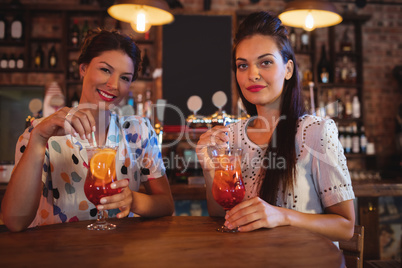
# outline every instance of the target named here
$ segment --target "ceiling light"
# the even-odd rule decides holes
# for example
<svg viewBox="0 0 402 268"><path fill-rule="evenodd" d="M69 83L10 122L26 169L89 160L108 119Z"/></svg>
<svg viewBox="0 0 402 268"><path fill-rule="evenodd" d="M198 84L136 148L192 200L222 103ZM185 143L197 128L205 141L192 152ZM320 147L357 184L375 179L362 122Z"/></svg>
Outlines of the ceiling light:
<svg viewBox="0 0 402 268"><path fill-rule="evenodd" d="M169 6L165 1L161 0L119 0L115 4L108 8L108 12L110 16L118 20L125 22L130 23L133 29L138 32L143 33L148 31L152 25L161 25L171 23L174 19L173 15L169 11Z"/></svg>
<svg viewBox="0 0 402 268"><path fill-rule="evenodd" d="M279 16L283 24L288 26L302 28L308 31L312 31L316 28L327 27L335 25L340 23L343 19L339 14L336 8L333 4L328 1L310 1L296 0L288 3L285 7L285 9Z"/></svg>

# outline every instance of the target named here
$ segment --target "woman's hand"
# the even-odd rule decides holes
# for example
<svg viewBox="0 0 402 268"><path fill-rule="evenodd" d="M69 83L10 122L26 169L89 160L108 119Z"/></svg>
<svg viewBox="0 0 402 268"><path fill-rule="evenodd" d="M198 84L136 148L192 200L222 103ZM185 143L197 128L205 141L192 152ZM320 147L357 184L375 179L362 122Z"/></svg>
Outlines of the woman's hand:
<svg viewBox="0 0 402 268"><path fill-rule="evenodd" d="M254 198L244 201L236 206L226 213L225 220L225 225L230 229L234 228L239 227L238 231L245 232L252 231L257 229L264 228L273 228L278 226L289 225L286 214L284 209L279 207L273 206L258 197L254 197Z"/></svg>
<svg viewBox="0 0 402 268"><path fill-rule="evenodd" d="M215 126L215 127L202 134L197 144L196 149L197 157L204 171L209 170L213 170L214 166L208 154L208 147L225 148L227 143L229 139L228 135L225 133L229 131L229 127L219 126Z"/></svg>
<svg viewBox="0 0 402 268"><path fill-rule="evenodd" d="M79 135L83 139L87 139L91 140L91 133L96 130L96 125L95 120L89 108L74 108L64 107L51 115L45 118L33 129L32 134L36 136L41 138L45 144L51 136L62 136L67 134L71 134L77 137Z"/></svg>
<svg viewBox="0 0 402 268"><path fill-rule="evenodd" d="M225 217L226 221L224 225L231 229L238 227L240 232L247 232L262 228L273 228L279 226L290 225L306 229L313 232L319 233L334 241L345 240L349 240L353 235L355 220L354 207L353 200L349 200L341 202L326 208L324 214L305 213L294 210L271 205L258 197L254 197L239 204L229 211L227 213Z"/></svg>
<svg viewBox="0 0 402 268"><path fill-rule="evenodd" d="M124 180L119 180L111 184L111 189L116 189L120 188L123 190L119 194L111 195L113 196L104 197L100 199L101 205L96 206L98 210L106 210L119 208L121 212L117 214L117 218L122 218L127 216L130 212L131 205L133 201L132 191L128 188L129 183L127 179L122 179Z"/></svg>

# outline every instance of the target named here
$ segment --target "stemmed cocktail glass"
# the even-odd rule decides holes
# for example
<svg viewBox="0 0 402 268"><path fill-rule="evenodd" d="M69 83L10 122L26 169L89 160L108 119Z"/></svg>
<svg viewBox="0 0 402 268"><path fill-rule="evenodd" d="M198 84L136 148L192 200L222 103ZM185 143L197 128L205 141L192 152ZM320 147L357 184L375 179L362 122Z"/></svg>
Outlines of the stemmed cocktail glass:
<svg viewBox="0 0 402 268"><path fill-rule="evenodd" d="M215 168L215 172L212 187L212 194L216 202L223 207L226 212L242 201L245 195L245 189L241 172L241 157L242 149L224 149L224 152L218 153L213 157ZM225 226L221 226L217 231L224 232L238 232L237 228L233 229L229 229Z"/></svg>
<svg viewBox="0 0 402 268"><path fill-rule="evenodd" d="M111 189L111 184L117 180L116 176L115 163L117 148L115 147L99 146L87 147L88 163L89 167L84 187L84 191L87 198L91 202L96 206L100 204L100 199L106 196L110 196L121 192L121 188L115 189ZM105 217L106 212L102 210L98 210L98 216L97 221L87 226L88 230L111 230L116 228L116 225L106 222Z"/></svg>

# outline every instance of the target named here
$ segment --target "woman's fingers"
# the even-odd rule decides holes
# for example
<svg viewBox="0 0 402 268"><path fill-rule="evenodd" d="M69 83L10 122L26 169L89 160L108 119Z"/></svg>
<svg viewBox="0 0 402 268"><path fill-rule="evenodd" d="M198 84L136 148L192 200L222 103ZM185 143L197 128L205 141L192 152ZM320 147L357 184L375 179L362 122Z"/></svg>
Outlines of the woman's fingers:
<svg viewBox="0 0 402 268"><path fill-rule="evenodd" d="M210 170L214 168L214 165L209 156L208 147L218 147L226 146L226 143L229 139L226 133L230 129L222 126L217 126L207 131L201 135L199 140L197 144L196 151L198 159L204 170Z"/></svg>
<svg viewBox="0 0 402 268"><path fill-rule="evenodd" d="M71 134L75 136L79 135L81 139L85 139L92 140L92 131L95 131L96 127L95 120L91 113L89 109L81 109L78 107L72 108L66 111L65 119L65 126L66 133Z"/></svg>
<svg viewBox="0 0 402 268"><path fill-rule="evenodd" d="M129 212L131 207L132 199L132 193L128 186L125 186L122 190L122 192L111 196L105 197L104 197L100 200L101 204L96 207L100 210L103 210L114 209L119 208L123 213L125 217ZM126 180L120 180L123 181L128 181ZM118 188L120 187L115 187Z"/></svg>

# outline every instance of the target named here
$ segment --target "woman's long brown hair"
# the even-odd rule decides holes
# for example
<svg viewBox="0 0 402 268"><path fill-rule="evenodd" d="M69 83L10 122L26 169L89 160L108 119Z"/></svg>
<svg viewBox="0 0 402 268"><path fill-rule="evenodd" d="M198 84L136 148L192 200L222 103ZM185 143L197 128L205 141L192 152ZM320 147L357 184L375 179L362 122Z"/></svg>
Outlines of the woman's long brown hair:
<svg viewBox="0 0 402 268"><path fill-rule="evenodd" d="M293 192L293 186L296 170L296 159L295 136L297 129L297 122L301 116L305 113L300 87L300 83L298 75L298 69L294 53L288 38L286 29L281 23L280 19L268 12L255 12L246 17L239 27L235 37L232 57L234 73L237 71L235 58L237 45L246 38L258 34L273 37L280 52L284 63L291 59L294 63L294 68L292 77L288 80L285 80L280 111L281 119L277 125L272 137L275 137L276 141L271 138L265 156L266 159L272 157L285 159L286 165L282 167L271 166L266 168L265 176L260 186L259 197L271 204L276 205L278 194L281 184L285 193L289 192ZM256 106L247 101L244 97L238 84L237 89L240 96L247 111L250 116L257 116L257 111Z"/></svg>

